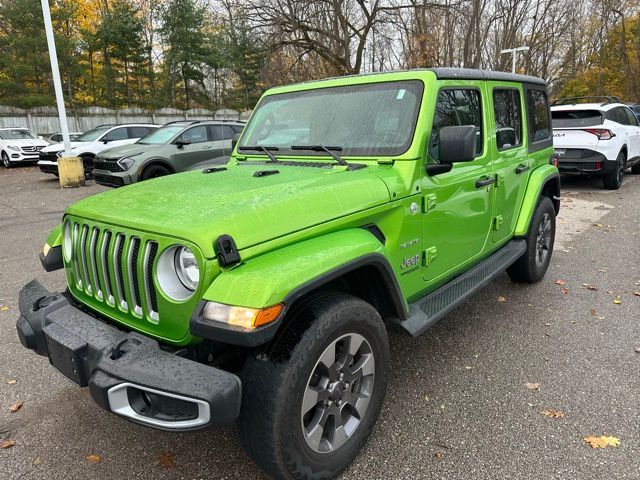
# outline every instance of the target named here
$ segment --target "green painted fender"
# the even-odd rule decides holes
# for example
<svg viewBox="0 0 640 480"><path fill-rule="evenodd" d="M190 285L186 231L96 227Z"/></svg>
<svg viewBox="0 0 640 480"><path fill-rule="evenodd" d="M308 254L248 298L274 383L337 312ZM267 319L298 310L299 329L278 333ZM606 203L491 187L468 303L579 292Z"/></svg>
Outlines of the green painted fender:
<svg viewBox="0 0 640 480"><path fill-rule="evenodd" d="M236 267L221 273L214 281L203 295L203 299L225 304L255 308L270 306L282 302L288 295L315 280L345 265L367 256L376 257L384 260L382 256L388 258L383 245L366 229L354 228L324 235L284 247L250 259Z"/></svg>
<svg viewBox="0 0 640 480"><path fill-rule="evenodd" d="M59 225L53 229L49 234L46 241L47 245L51 248L62 245L63 234L62 229L62 225Z"/></svg>
<svg viewBox="0 0 640 480"><path fill-rule="evenodd" d="M552 165L544 165L533 170L530 175L525 194L516 225L514 236L523 236L527 234L531 220L541 194L549 182L554 182L553 188L549 191L555 196L559 196L560 192L560 183L558 169ZM557 212L559 209L559 203L555 202Z"/></svg>

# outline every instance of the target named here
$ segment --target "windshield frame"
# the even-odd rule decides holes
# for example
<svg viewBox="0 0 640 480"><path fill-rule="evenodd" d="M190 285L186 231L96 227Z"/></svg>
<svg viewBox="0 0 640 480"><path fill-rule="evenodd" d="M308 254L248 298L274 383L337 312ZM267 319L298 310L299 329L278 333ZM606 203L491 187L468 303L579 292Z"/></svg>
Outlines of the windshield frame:
<svg viewBox="0 0 640 480"><path fill-rule="evenodd" d="M398 157L407 153L414 144L418 124L422 115L426 86L424 79L412 77L413 78L396 78L374 81L347 83L335 85L319 86L311 88L303 88L274 93L268 93L262 97L256 106L253 113L243 129L241 137L236 147L237 153L243 155L263 155L243 149L243 147L251 146L248 142L248 136L252 129L256 112L266 104L276 97L295 95L300 95L297 101L304 101L304 95L313 92L327 90L353 88L354 90L372 88L390 85L397 85L400 89L403 84L414 84L414 88L418 87L419 92L417 92L410 133L405 144L399 146L397 151L387 151L376 153L369 153L351 152L352 148L347 145L339 145L343 148L340 157L347 158L375 159L389 157ZM323 151L307 151L299 153L291 148L278 145L280 149L279 157L326 157L330 155ZM383 148L394 148L392 147L377 147L378 149ZM264 146L270 146L267 141Z"/></svg>

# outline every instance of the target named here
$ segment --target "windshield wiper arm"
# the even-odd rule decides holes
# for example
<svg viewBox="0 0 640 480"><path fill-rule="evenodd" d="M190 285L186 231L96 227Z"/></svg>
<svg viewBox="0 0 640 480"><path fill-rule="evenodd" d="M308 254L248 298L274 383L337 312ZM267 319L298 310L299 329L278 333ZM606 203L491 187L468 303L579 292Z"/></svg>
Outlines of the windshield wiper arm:
<svg viewBox="0 0 640 480"><path fill-rule="evenodd" d="M280 147L274 146L252 145L254 146L239 146L238 148L239 150L260 151L265 153L269 158L272 163L278 163L279 161L271 151L278 151Z"/></svg>
<svg viewBox="0 0 640 480"><path fill-rule="evenodd" d="M292 145L290 150L300 150L315 151L319 152L322 151L326 153L336 160L339 164L345 166L350 165L335 152L337 151L342 151L342 147L336 146L312 145Z"/></svg>

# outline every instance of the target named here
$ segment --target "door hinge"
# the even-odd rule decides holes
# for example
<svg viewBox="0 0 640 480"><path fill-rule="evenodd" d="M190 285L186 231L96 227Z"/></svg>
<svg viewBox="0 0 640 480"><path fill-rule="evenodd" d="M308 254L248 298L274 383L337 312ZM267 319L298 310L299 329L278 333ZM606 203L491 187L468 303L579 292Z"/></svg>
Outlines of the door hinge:
<svg viewBox="0 0 640 480"><path fill-rule="evenodd" d="M427 266L427 267L434 261L437 256L437 249L434 245L434 247L430 247L428 248L424 251L423 262L423 266Z"/></svg>
<svg viewBox="0 0 640 480"><path fill-rule="evenodd" d="M503 216L501 215L497 215L499 216L494 217L493 222L493 229L497 231L499 230L503 222Z"/></svg>
<svg viewBox="0 0 640 480"><path fill-rule="evenodd" d="M427 213L429 211L434 209L437 203L436 195L434 194L428 194L423 197L422 209L423 213Z"/></svg>
<svg viewBox="0 0 640 480"><path fill-rule="evenodd" d="M500 188L504 183L504 175L502 174L497 174L496 177L496 181L495 186L496 188Z"/></svg>

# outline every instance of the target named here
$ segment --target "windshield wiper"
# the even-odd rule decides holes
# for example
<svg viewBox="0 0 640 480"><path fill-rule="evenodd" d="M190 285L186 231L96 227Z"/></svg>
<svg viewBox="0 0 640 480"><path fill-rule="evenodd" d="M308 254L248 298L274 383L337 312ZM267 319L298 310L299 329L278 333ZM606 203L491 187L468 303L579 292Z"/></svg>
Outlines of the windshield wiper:
<svg viewBox="0 0 640 480"><path fill-rule="evenodd" d="M342 147L336 146L312 145L292 145L290 150L303 150L320 152L322 151L326 153L336 160L340 165L344 166L348 166L350 165L335 152L337 151L342 151Z"/></svg>
<svg viewBox="0 0 640 480"><path fill-rule="evenodd" d="M269 158L272 163L278 163L279 161L271 151L278 151L280 147L274 146L252 145L254 146L239 146L238 148L239 150L260 151L265 153Z"/></svg>

